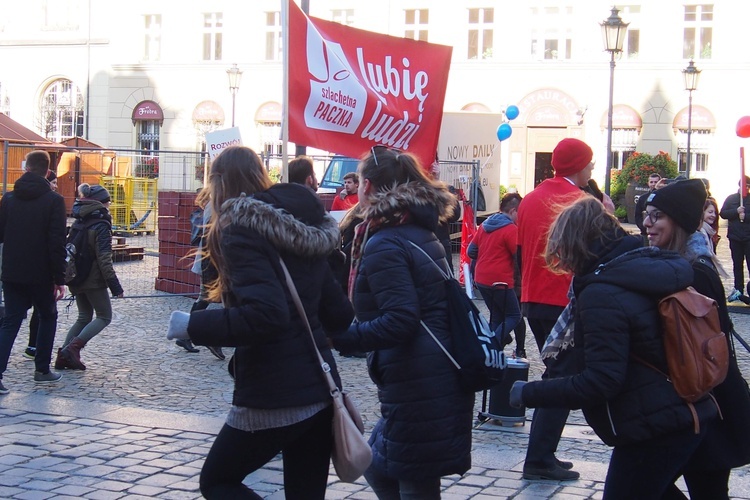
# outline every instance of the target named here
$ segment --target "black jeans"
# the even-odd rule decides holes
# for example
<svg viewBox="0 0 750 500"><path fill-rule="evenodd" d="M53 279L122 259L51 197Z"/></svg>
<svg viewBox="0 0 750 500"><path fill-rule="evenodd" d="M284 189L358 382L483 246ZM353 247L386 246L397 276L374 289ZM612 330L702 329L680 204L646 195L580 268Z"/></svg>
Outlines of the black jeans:
<svg viewBox="0 0 750 500"><path fill-rule="evenodd" d="M672 487L675 477L688 461L706 435L706 425L702 425L700 434L695 434L692 428L684 431L625 446L616 446L613 450L605 483L603 500L655 499L668 498L665 494Z"/></svg>
<svg viewBox="0 0 750 500"><path fill-rule="evenodd" d="M746 263L750 270L750 241L741 241L729 240L730 251L733 264L734 288L744 294L746 293L746 290L744 278L744 267Z"/></svg>
<svg viewBox="0 0 750 500"><path fill-rule="evenodd" d="M263 466L275 457L280 451L283 455L284 495L287 500L324 500L333 441L332 430L333 409L329 406L308 419L289 426L252 432L241 431L224 424L208 454L200 475L200 491L206 499L260 499L264 498L242 483L247 475Z"/></svg>
<svg viewBox="0 0 750 500"><path fill-rule="evenodd" d="M6 370L11 350L16 338L23 320L26 316L28 309L33 306L39 313L39 325L37 331L35 365L35 370L44 373L49 372L49 368L57 323L57 310L52 283L31 285L8 282L3 282L3 291L5 302L5 314L0 327L0 379Z"/></svg>
<svg viewBox="0 0 750 500"><path fill-rule="evenodd" d="M537 408L534 412L529 435L529 442L524 467L548 469L556 465L555 453L570 411L568 408ZM544 379L568 375L572 368L570 364L574 360L568 349L560 352L557 358L545 360L546 369L542 377ZM551 319L528 318L529 325L539 348L540 353L545 341L556 321ZM561 313L563 308L559 308Z"/></svg>

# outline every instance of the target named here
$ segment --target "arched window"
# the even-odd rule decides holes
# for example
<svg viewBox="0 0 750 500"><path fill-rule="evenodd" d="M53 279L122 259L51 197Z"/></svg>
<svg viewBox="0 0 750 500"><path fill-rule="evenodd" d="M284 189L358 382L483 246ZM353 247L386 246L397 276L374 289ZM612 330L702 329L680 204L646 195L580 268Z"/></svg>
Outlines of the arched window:
<svg viewBox="0 0 750 500"><path fill-rule="evenodd" d="M51 83L44 91L40 108L40 124L39 129L46 138L54 142L58 142L78 136L82 137L84 133L84 103L82 94L79 89L71 80L60 79Z"/></svg>

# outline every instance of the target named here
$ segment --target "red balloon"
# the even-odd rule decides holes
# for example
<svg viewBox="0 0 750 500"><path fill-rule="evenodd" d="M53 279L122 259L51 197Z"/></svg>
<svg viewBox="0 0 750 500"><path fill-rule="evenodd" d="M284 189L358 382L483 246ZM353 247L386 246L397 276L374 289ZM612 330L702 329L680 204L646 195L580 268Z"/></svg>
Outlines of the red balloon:
<svg viewBox="0 0 750 500"><path fill-rule="evenodd" d="M750 137L750 116L744 116L739 119L736 126L736 134L742 138L746 138Z"/></svg>

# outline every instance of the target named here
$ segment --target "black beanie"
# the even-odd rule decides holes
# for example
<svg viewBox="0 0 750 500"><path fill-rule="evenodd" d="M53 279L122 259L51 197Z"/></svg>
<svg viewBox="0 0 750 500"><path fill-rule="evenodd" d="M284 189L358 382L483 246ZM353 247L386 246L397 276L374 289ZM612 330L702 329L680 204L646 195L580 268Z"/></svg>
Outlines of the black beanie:
<svg viewBox="0 0 750 500"><path fill-rule="evenodd" d="M111 200L110 195L107 189L100 185L89 185L85 183L78 187L83 197L89 199L98 201L102 203L110 202Z"/></svg>
<svg viewBox="0 0 750 500"><path fill-rule="evenodd" d="M700 179L689 179L675 182L657 190L648 196L646 205L651 205L665 213L690 235L699 229L703 216L704 207L707 196L705 185Z"/></svg>

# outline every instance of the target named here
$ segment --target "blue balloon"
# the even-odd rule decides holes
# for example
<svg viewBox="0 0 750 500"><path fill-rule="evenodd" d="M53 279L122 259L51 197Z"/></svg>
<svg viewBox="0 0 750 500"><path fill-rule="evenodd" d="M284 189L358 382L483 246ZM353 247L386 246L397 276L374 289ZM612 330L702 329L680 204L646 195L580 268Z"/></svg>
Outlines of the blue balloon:
<svg viewBox="0 0 750 500"><path fill-rule="evenodd" d="M519 116L519 108L515 105L509 105L506 109L505 114L508 119L509 120L513 120Z"/></svg>
<svg viewBox="0 0 750 500"><path fill-rule="evenodd" d="M502 141L509 138L512 134L512 129L510 125L505 122L498 127L497 132L497 137L499 141Z"/></svg>

